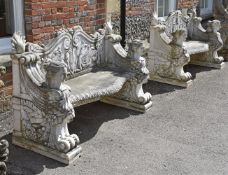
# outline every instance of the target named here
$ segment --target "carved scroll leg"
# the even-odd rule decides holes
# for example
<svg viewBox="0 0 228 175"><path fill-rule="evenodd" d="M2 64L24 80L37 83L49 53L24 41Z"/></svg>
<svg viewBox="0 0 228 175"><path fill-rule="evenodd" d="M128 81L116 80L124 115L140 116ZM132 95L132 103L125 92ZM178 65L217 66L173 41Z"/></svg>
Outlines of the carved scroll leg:
<svg viewBox="0 0 228 175"><path fill-rule="evenodd" d="M218 56L217 50L213 51L213 50L209 52L209 54L212 58L212 62L214 62L216 64L221 64L224 60L225 59L221 56Z"/></svg>
<svg viewBox="0 0 228 175"><path fill-rule="evenodd" d="M66 153L73 149L77 147L79 143L79 139L77 135L75 134L70 135L68 130L67 121L63 121L63 123L61 124L56 125L51 127L51 132L49 142L50 146L57 149L58 151Z"/></svg>
<svg viewBox="0 0 228 175"><path fill-rule="evenodd" d="M178 80L183 82L187 82L187 81L191 80L192 76L190 72L185 72L183 66L179 66L177 67L176 68L175 75L177 79Z"/></svg>
<svg viewBox="0 0 228 175"><path fill-rule="evenodd" d="M38 125L39 119L35 120L31 123L34 117L34 116L30 115L35 111L28 112L22 112L24 118L26 115L26 120L23 119L19 122L22 123L20 134L14 131L13 139L13 143L21 147L28 149L66 164L70 164L71 163L80 156L81 151L81 147L79 145L79 137L75 134L70 134L68 128L68 124L72 118L72 116L67 115L63 113L57 112L52 115L48 114L43 114L47 117L48 121L42 122L43 123ZM30 109L26 109L27 111ZM36 121L36 123L33 122Z"/></svg>
<svg viewBox="0 0 228 175"><path fill-rule="evenodd" d="M139 82L138 81L136 78L132 78L132 79L125 83L122 89L117 93L110 97L106 97L101 99L101 101L106 103L122 107L133 110L141 112L146 112L152 105L152 95L149 93L148 92L144 93L142 86L144 83L143 81Z"/></svg>

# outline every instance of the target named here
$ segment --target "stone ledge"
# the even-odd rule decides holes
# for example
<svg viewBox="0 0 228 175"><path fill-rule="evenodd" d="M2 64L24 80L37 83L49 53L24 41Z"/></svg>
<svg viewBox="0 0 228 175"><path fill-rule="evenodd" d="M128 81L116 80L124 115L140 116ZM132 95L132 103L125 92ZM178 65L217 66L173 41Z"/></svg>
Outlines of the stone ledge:
<svg viewBox="0 0 228 175"><path fill-rule="evenodd" d="M144 113L148 110L149 110L152 105L152 101L148 102L147 104L143 105L136 103L132 102L119 99L112 97L102 97L100 100L101 102L109 104L116 106L117 106L129 109L140 112Z"/></svg>
<svg viewBox="0 0 228 175"><path fill-rule="evenodd" d="M56 160L65 164L70 164L74 162L75 160L81 156L81 152L82 148L79 146L78 146L74 149L67 153L63 153L56 150L50 149L52 148L46 147L44 146L29 140L25 139L22 137L13 135L12 140L12 142L13 144L18 146L35 152L42 155L50 158Z"/></svg>
<svg viewBox="0 0 228 175"><path fill-rule="evenodd" d="M205 62L195 61L191 61L189 64L201 66L206 67L214 68L219 69L223 69L225 67L225 63L224 62L220 64L212 63Z"/></svg>
<svg viewBox="0 0 228 175"><path fill-rule="evenodd" d="M173 85L187 88L188 87L192 85L194 83L192 82L194 81L190 80L186 82L181 81L173 79L167 78L162 78L155 76L151 77L150 76L150 80L155 81L162 83Z"/></svg>

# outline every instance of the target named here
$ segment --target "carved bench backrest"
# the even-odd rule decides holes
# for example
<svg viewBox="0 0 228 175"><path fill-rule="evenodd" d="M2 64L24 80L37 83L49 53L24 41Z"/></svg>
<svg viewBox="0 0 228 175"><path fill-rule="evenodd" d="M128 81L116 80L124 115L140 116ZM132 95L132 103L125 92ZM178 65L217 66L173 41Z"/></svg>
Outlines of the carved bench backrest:
<svg viewBox="0 0 228 175"><path fill-rule="evenodd" d="M172 34L176 32L181 30L182 31L186 31L186 36L188 31L188 30L189 16L183 15L183 14L180 10L176 10L178 11L171 12L165 21L160 21L160 24L167 26L166 27L165 31L168 36L171 37L172 37Z"/></svg>
<svg viewBox="0 0 228 175"><path fill-rule="evenodd" d="M35 44L29 43L28 46L28 52L42 53L42 58L43 62L47 62L51 60L59 62L64 62L67 66L67 70L68 78L77 76L79 73L80 75L87 72L95 67L98 67L105 64L104 41L105 33L102 29L101 33L96 32L93 36L91 36L85 33L79 25L73 29L63 29L57 32L57 37L53 39L50 43L43 48Z"/></svg>

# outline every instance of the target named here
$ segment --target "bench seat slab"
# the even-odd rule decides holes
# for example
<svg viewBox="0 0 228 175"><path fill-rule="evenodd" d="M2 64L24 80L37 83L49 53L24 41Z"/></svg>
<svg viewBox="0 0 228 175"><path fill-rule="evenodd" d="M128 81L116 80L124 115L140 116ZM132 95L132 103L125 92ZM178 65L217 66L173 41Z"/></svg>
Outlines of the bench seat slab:
<svg viewBox="0 0 228 175"><path fill-rule="evenodd" d="M65 84L71 87L71 92L72 96L71 97L71 101L74 106L79 106L85 102L82 101L86 101L87 104L88 99L91 99L91 101L95 100L101 96L107 96L119 92L123 85L127 80L129 76L130 77L129 73L120 73L112 71L102 71L98 70L100 71L91 72L75 78L67 81L65 81Z"/></svg>
<svg viewBox="0 0 228 175"><path fill-rule="evenodd" d="M208 52L209 50L209 48L208 43L203 42L199 41L185 41L184 43L183 41L183 46L187 51L189 55L197 54L200 53Z"/></svg>
<svg viewBox="0 0 228 175"><path fill-rule="evenodd" d="M223 62L219 63L212 62L208 60L208 58L209 44L201 41L186 41L182 43L185 49L186 49L188 54L191 55L190 58L190 62L189 64L197 65L205 67L209 67L214 68L221 69L226 65Z"/></svg>

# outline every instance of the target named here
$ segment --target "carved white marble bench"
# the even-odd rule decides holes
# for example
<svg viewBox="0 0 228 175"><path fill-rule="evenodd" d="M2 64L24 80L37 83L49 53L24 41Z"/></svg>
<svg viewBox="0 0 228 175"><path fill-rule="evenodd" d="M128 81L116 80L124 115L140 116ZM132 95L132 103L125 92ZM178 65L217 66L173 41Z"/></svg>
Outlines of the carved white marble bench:
<svg viewBox="0 0 228 175"><path fill-rule="evenodd" d="M223 61L223 57L218 57L217 51L222 48L223 43L221 39L220 33L216 32L220 29L220 22L216 20L208 22L208 27L205 31L201 25L201 18L196 16L195 10L191 10L188 14L184 15L180 10L170 13L170 14L165 21L161 21L155 16L152 22L151 30L150 35L150 49L148 55L148 68L150 72L150 79L161 82L181 86L186 87L191 84L191 73L187 72L185 74L183 67L189 63L204 66L216 68L222 68L224 64Z"/></svg>
<svg viewBox="0 0 228 175"><path fill-rule="evenodd" d="M213 9L215 19L220 20L221 22L221 28L219 32L221 33L222 39L224 44L223 49L219 51L219 54L221 54L227 62L228 60L228 0L214 0Z"/></svg>
<svg viewBox="0 0 228 175"><path fill-rule="evenodd" d="M26 43L21 35L13 34L12 43L16 54L12 54L13 66L13 108L14 122L13 143L20 146L57 160L67 164L71 163L80 154L79 137L75 134L69 134L67 124L75 117L74 107L99 100L111 104L138 111L145 112L152 104L150 93L144 93L142 87L149 77L149 73L146 67L144 58L140 57L139 53L142 44L138 42L133 43L128 53L122 48L119 42L122 37L113 34L111 26L107 25L106 30L100 30L93 35L88 35L78 26L72 29L63 29L57 32L57 37L52 40L49 44L43 47L32 43Z"/></svg>

